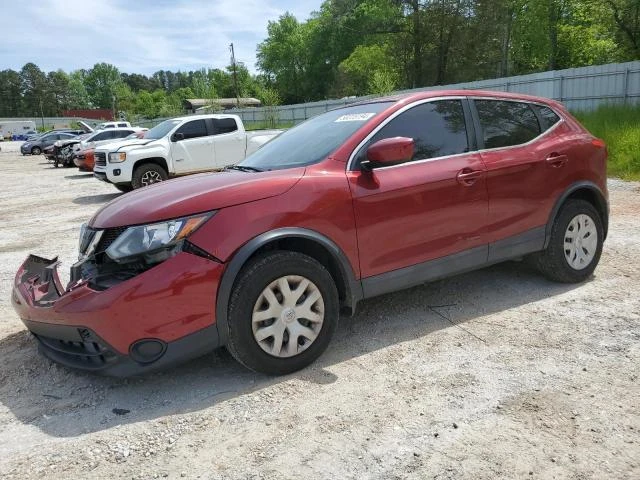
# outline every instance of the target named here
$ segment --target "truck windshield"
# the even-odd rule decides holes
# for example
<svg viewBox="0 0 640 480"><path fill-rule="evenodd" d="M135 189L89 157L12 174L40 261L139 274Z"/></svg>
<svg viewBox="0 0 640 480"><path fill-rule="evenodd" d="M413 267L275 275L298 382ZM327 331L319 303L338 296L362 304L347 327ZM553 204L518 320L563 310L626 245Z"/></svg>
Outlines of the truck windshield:
<svg viewBox="0 0 640 480"><path fill-rule="evenodd" d="M163 122L152 128L145 133L143 138L148 139L159 139L164 137L177 125L182 121L180 120L167 120Z"/></svg>
<svg viewBox="0 0 640 480"><path fill-rule="evenodd" d="M240 167L247 167L260 170L272 170L283 169L314 164L324 159L341 145L362 126L379 113L390 106L393 102L376 102L337 109L314 117L285 132L266 144L239 164Z"/></svg>

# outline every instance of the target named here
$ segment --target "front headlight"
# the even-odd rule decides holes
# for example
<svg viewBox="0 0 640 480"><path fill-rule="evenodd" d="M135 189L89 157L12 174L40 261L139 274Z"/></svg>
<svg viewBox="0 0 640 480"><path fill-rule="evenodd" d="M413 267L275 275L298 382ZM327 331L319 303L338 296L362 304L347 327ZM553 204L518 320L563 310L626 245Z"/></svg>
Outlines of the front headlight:
<svg viewBox="0 0 640 480"><path fill-rule="evenodd" d="M120 163L125 161L126 159L126 153L124 152L115 152L113 153L109 153L109 162L112 163Z"/></svg>
<svg viewBox="0 0 640 480"><path fill-rule="evenodd" d="M121 234L109 247L106 251L107 255L116 262L125 261L130 258L144 255L149 262L158 262L170 257L178 244L195 231L214 214L210 211L209 213L175 219L159 223L130 227Z"/></svg>

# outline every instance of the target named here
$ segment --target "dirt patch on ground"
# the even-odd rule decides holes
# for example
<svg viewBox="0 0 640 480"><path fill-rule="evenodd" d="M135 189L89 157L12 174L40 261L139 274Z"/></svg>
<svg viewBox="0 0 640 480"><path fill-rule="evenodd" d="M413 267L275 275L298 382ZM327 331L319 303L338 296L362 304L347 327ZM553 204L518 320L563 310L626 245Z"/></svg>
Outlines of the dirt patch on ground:
<svg viewBox="0 0 640 480"><path fill-rule="evenodd" d="M12 275L29 252L62 257L64 274L75 259L80 222L89 218L98 207L118 195L114 188L71 169L54 169L40 157L20 156L2 143L0 187L0 373L0 478L339 478L484 479L507 478L635 479L640 477L640 262L640 197L637 183L611 182L612 223L600 266L591 280L581 285L553 285L520 263L512 262L364 302L355 318L343 318L331 347L314 366L294 375L273 379L246 371L221 351L164 373L138 379L118 380L70 371L43 359L9 303Z"/></svg>

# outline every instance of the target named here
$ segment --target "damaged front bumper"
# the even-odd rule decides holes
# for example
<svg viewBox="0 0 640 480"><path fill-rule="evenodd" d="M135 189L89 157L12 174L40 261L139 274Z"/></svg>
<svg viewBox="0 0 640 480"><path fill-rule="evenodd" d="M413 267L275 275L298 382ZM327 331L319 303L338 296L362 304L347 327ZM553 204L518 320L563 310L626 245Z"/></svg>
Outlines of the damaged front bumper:
<svg viewBox="0 0 640 480"><path fill-rule="evenodd" d="M57 273L58 261L30 255L17 272L12 293L13 308L38 341L40 352L50 359L68 367L92 371L114 376L125 376L148 373L202 355L218 347L218 332L215 324L214 311L218 283L223 271L222 264L186 253L181 253L141 274L104 290L94 290L87 281L75 281L65 290Z"/></svg>

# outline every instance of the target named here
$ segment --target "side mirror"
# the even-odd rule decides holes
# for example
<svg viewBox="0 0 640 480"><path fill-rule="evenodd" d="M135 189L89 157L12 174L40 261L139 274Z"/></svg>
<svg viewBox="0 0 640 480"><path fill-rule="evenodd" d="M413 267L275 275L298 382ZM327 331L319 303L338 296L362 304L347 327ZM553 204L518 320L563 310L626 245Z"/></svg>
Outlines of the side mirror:
<svg viewBox="0 0 640 480"><path fill-rule="evenodd" d="M377 166L385 166L392 165L408 161L413 157L415 144L413 138L403 137L394 137L377 141L368 148L366 154L366 160L360 163L363 170L368 171L373 170L373 163Z"/></svg>
<svg viewBox="0 0 640 480"><path fill-rule="evenodd" d="M185 138L183 133L174 133L172 136L171 140L174 142L177 142L183 140Z"/></svg>

